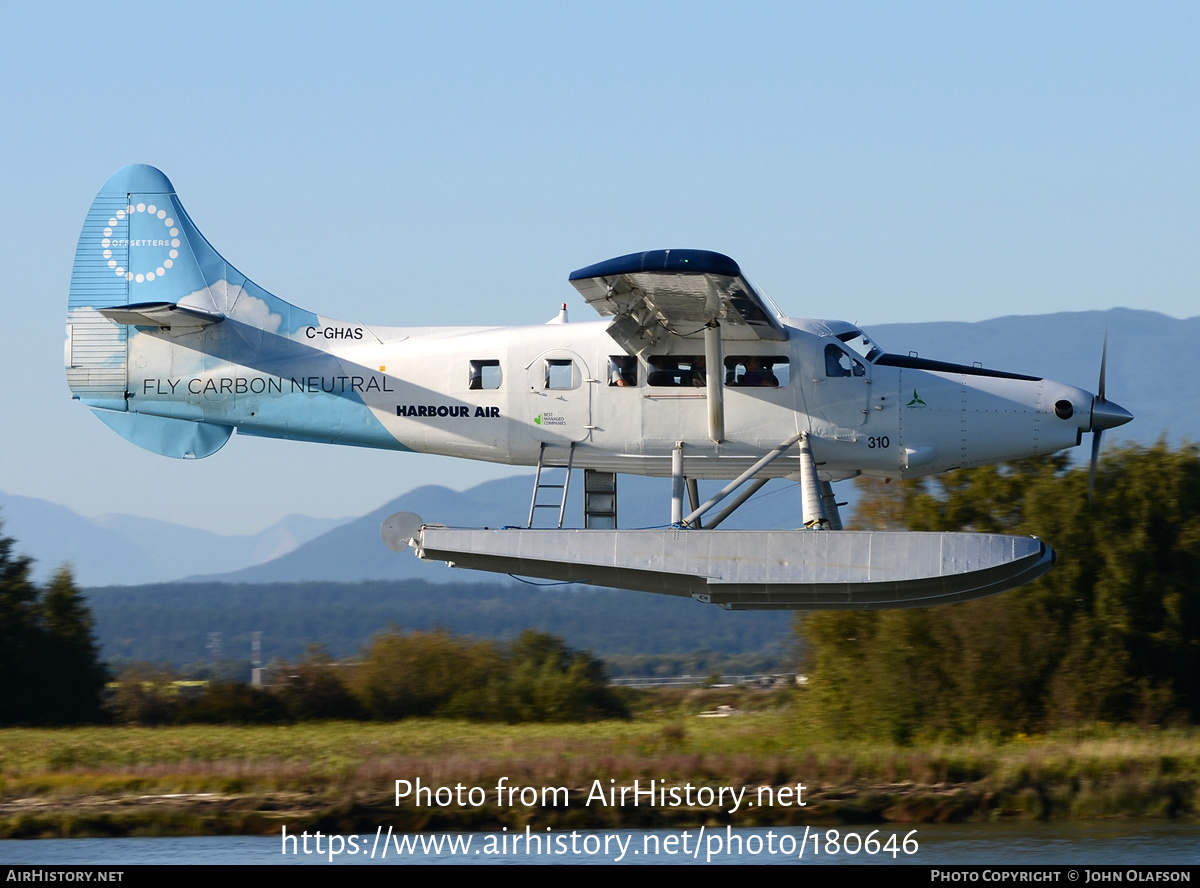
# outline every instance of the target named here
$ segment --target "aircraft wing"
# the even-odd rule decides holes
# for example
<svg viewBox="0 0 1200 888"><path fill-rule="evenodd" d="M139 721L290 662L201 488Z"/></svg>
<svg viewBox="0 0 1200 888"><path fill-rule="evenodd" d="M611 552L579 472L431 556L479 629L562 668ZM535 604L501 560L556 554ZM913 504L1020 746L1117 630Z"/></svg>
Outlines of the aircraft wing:
<svg viewBox="0 0 1200 888"><path fill-rule="evenodd" d="M719 323L723 340L786 340L786 334L775 314L745 278L735 260L715 252L696 250L657 250L618 257L577 270L568 277L571 283L601 315L614 317L607 331L629 354L636 354L672 335L685 339L703 340L705 327L714 321Z"/></svg>

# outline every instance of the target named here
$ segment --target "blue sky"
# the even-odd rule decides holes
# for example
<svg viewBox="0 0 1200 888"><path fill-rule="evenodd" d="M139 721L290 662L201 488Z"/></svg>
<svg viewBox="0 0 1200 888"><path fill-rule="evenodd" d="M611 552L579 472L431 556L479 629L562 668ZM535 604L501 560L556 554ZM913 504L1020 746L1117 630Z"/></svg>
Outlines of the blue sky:
<svg viewBox="0 0 1200 888"><path fill-rule="evenodd" d="M2 354L4 431L0 439L0 490L62 502L85 514L128 512L231 532L255 531L287 513L359 514L422 482L464 486L512 470L413 456L238 438L208 461L177 463L134 449L68 398L61 361L65 300L75 244L86 208L109 173L131 162L151 163L167 172L194 221L220 252L258 283L289 301L337 317L387 325L540 323L565 300L578 320L588 311L565 280L571 270L622 253L662 247L693 247L727 252L791 314L840 317L863 323L951 320L1129 306L1186 318L1197 314L1200 244L1200 8L1194 4L702 3L526 4L156 4L7 4L0 12L0 114L6 190L0 235L7 342Z"/></svg>

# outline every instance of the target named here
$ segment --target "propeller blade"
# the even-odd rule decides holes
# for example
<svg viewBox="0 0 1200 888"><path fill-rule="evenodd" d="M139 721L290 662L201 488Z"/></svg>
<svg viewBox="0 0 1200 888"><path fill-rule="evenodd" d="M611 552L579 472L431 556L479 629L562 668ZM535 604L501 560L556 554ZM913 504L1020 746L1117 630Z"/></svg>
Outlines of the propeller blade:
<svg viewBox="0 0 1200 888"><path fill-rule="evenodd" d="M1097 394L1100 401L1102 402L1106 400L1105 392L1106 386L1106 366L1107 344L1108 331L1106 327L1103 344L1102 353L1102 357Z"/></svg>
<svg viewBox="0 0 1200 888"><path fill-rule="evenodd" d="M1101 440L1102 430L1098 429L1093 434L1093 440L1089 473L1088 492L1088 506L1089 510L1092 508L1096 471L1101 445Z"/></svg>

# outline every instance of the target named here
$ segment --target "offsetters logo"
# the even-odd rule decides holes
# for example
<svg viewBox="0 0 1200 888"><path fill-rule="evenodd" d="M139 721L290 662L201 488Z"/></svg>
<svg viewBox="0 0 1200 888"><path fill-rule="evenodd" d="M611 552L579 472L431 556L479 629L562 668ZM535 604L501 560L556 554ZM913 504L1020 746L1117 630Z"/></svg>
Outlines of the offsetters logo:
<svg viewBox="0 0 1200 888"><path fill-rule="evenodd" d="M164 275L178 257L179 237L180 232L173 218L169 217L166 211L153 204L138 203L128 205L125 210L119 210L104 229L101 244L107 265L118 276L135 283L151 282ZM166 250L155 270L136 274L120 265L113 255L112 247L145 248L154 247ZM143 213L162 222L164 228L163 237L133 239L113 237L114 231L127 217L130 224L135 214Z"/></svg>

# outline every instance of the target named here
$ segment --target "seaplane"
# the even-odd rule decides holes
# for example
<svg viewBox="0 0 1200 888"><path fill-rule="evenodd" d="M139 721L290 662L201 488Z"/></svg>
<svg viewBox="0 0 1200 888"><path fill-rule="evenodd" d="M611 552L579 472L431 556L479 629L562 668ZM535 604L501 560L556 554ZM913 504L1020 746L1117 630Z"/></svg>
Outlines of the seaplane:
<svg viewBox="0 0 1200 888"><path fill-rule="evenodd" d="M1014 588L1051 569L1055 552L1041 539L997 534L858 531L844 529L832 484L861 475L908 478L1035 456L1077 446L1091 433L1093 476L1102 433L1133 418L1105 395L1103 356L1098 393L1044 378L887 352L858 327L844 321L789 318L725 254L693 249L652 250L602 261L569 274L570 283L599 319L570 323L566 304L547 324L510 327L384 327L340 320L297 307L267 292L228 263L197 230L163 172L136 164L119 170L104 184L87 213L74 260L66 325L65 366L71 393L116 433L151 451L173 458L207 458L234 434L445 455L535 468L530 508L503 528L450 528L410 513L393 514L380 529L387 546L464 568L682 596L729 609L878 609L958 602ZM722 522L773 477L796 481L794 528L721 530ZM623 474L671 477L671 495L658 528L618 528L618 478ZM564 526L569 481L582 471L583 527ZM701 502L699 481L729 482Z"/></svg>

